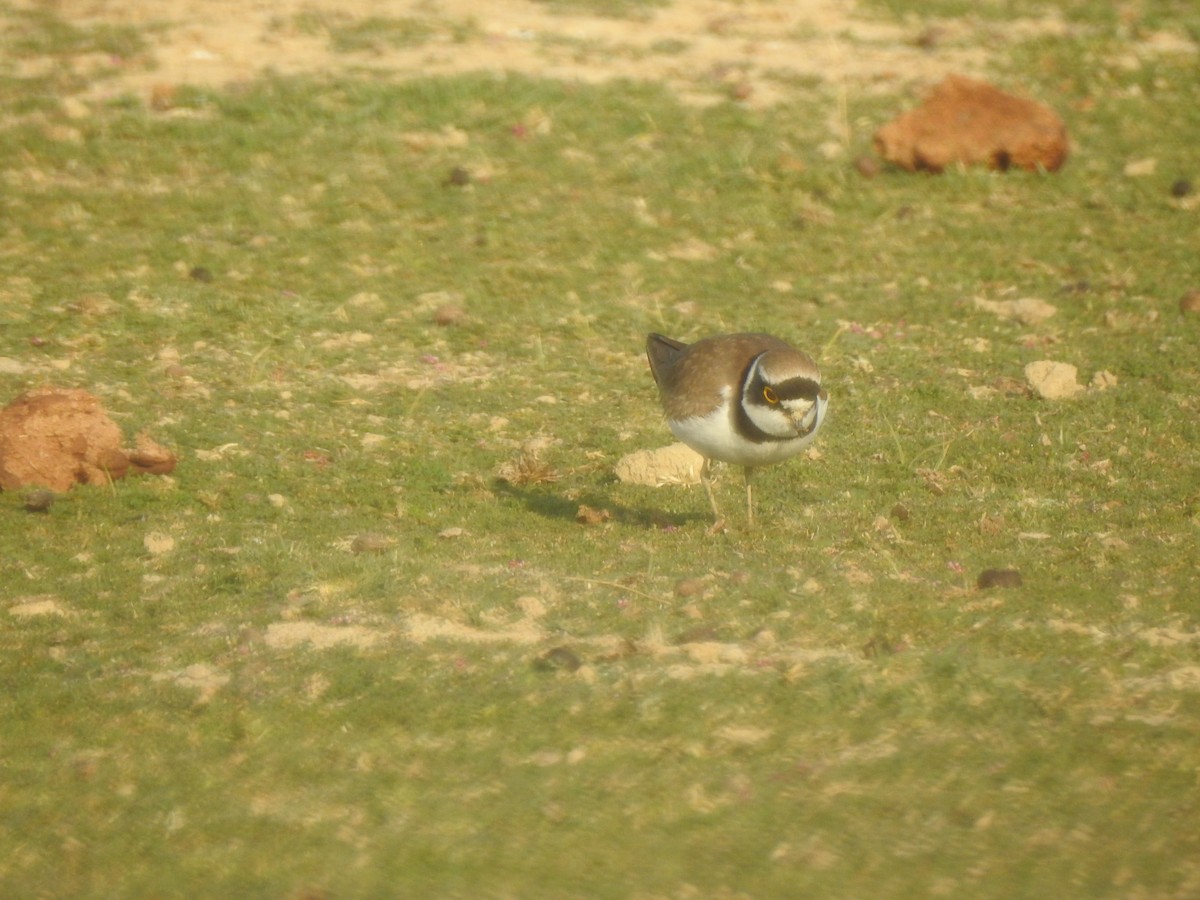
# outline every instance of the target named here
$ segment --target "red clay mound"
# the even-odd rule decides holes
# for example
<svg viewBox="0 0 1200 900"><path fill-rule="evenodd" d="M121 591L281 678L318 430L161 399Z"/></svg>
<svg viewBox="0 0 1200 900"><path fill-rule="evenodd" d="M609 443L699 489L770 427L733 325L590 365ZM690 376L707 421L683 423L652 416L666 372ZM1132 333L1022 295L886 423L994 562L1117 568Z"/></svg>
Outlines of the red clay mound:
<svg viewBox="0 0 1200 900"><path fill-rule="evenodd" d="M99 400L85 390L51 388L34 389L18 397L0 412L0 489L9 490L35 485L63 492L75 484L104 484L124 477L129 471L165 474L173 470L177 460L173 454L144 435L139 435L136 448L128 451L122 449L123 438L120 429L107 414Z"/></svg>
<svg viewBox="0 0 1200 900"><path fill-rule="evenodd" d="M1029 170L1056 171L1064 164L1069 152L1067 129L1061 118L1048 106L1005 93L989 84L957 76L949 76L936 86L922 105L899 116L879 129L874 137L875 149L883 159L911 171L940 172L953 164L980 165L1001 171L1014 167Z"/></svg>

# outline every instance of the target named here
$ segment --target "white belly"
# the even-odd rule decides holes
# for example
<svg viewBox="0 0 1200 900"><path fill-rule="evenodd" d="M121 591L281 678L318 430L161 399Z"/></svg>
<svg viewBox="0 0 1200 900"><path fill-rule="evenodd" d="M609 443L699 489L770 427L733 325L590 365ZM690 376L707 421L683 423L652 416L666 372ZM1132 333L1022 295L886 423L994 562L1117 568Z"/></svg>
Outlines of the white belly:
<svg viewBox="0 0 1200 900"><path fill-rule="evenodd" d="M777 463L798 454L814 440L817 429L806 435L787 440L760 442L749 441L737 433L728 401L707 416L668 422L672 433L682 442L706 457L728 463L752 468Z"/></svg>

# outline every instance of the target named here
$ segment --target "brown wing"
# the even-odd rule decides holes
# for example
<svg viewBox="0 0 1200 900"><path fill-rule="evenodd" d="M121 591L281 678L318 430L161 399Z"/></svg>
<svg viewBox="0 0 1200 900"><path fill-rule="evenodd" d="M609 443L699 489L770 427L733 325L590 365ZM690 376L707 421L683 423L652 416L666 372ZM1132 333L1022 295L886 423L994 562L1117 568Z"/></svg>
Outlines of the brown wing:
<svg viewBox="0 0 1200 900"><path fill-rule="evenodd" d="M706 415L721 404L723 391L736 394L747 369L756 357L767 350L792 349L784 341L766 334L736 334L713 336L690 345L653 333L648 339L647 350L652 372L659 387L664 409L669 419L679 420Z"/></svg>

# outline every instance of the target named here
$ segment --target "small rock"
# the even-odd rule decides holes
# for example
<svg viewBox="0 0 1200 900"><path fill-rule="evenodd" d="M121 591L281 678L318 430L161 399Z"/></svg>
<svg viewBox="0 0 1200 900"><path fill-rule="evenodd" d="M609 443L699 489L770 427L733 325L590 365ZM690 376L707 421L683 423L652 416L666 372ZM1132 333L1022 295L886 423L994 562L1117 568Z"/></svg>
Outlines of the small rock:
<svg viewBox="0 0 1200 900"><path fill-rule="evenodd" d="M1020 571L1013 569L986 569L981 572L977 579L977 588L983 590L995 587L1006 588L1019 587L1024 583Z"/></svg>
<svg viewBox="0 0 1200 900"><path fill-rule="evenodd" d="M1035 325L1052 317L1058 312L1057 307L1037 298L1024 298L1007 301L990 301L976 297L974 303L977 308L994 314L1002 318L1015 320L1024 325Z"/></svg>
<svg viewBox="0 0 1200 900"><path fill-rule="evenodd" d="M656 486L671 484L694 484L699 482L699 472L704 460L702 456L682 443L676 443L663 448L636 451L621 458L615 466L616 477L623 483Z"/></svg>
<svg viewBox="0 0 1200 900"><path fill-rule="evenodd" d="M719 640L719 632L713 626L705 625L699 625L681 632L673 641L674 645L682 646L690 644L715 642Z"/></svg>
<svg viewBox="0 0 1200 900"><path fill-rule="evenodd" d="M448 327L460 325L467 320L467 313L464 307L455 303L449 303L441 305L433 312L433 322L440 327Z"/></svg>
<svg viewBox="0 0 1200 900"><path fill-rule="evenodd" d="M24 508L27 512L38 513L47 513L52 506L56 496L54 492L46 489L37 489L29 492L24 495Z"/></svg>
<svg viewBox="0 0 1200 900"><path fill-rule="evenodd" d="M178 461L176 455L168 449L151 438L143 431L137 435L135 447L127 452L131 470L134 474L147 474L166 475L174 471Z"/></svg>
<svg viewBox="0 0 1200 900"><path fill-rule="evenodd" d="M578 655L566 647L560 646L551 649L537 657L534 661L534 667L541 671L559 671L576 672L582 665L582 661Z"/></svg>
<svg viewBox="0 0 1200 900"><path fill-rule="evenodd" d="M581 505L578 509L576 515L576 521L581 524L591 526L602 524L612 518L612 511L604 509L598 509L585 505Z"/></svg>
<svg viewBox="0 0 1200 900"><path fill-rule="evenodd" d="M451 171L444 184L451 186L456 186L461 187L470 184L471 180L470 172L465 168L461 166L455 166Z"/></svg>
<svg viewBox="0 0 1200 900"><path fill-rule="evenodd" d="M356 554L373 553L385 552L393 544L392 540L383 535L375 533L363 533L355 537L351 542L351 551Z"/></svg>
<svg viewBox="0 0 1200 900"><path fill-rule="evenodd" d="M1077 381L1077 368L1069 364L1044 360L1028 364L1024 370L1027 381L1037 394L1045 399L1070 399L1084 389Z"/></svg>

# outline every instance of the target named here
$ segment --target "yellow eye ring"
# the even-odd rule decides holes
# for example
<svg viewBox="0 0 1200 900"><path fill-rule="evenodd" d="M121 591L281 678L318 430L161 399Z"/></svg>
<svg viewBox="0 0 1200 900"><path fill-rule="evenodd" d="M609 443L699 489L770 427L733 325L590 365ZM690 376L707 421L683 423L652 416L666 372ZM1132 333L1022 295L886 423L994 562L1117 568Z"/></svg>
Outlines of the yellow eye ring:
<svg viewBox="0 0 1200 900"><path fill-rule="evenodd" d="M779 399L772 387L768 386L764 386L763 391L763 397L768 404L774 405L778 403Z"/></svg>

